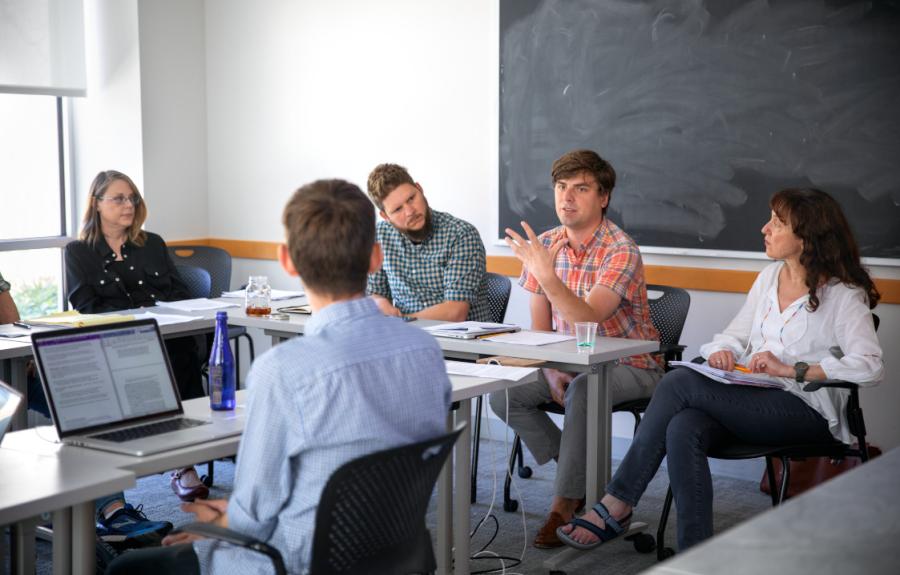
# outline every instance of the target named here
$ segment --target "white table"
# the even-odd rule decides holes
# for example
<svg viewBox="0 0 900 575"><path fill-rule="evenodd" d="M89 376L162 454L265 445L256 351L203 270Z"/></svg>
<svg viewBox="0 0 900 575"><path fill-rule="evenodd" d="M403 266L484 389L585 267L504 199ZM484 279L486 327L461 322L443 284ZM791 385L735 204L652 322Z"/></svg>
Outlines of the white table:
<svg viewBox="0 0 900 575"><path fill-rule="evenodd" d="M758 573L840 575L855 573L894 575L900 570L900 548L897 544L900 528L900 447L755 517L645 572L654 575L749 575Z"/></svg>
<svg viewBox="0 0 900 575"><path fill-rule="evenodd" d="M588 508L597 502L598 498L610 477L611 439L611 404L609 392L608 369L617 359L638 354L659 351L659 342L631 339L596 337L594 349L588 353L577 350L574 340L541 346L526 346L491 342L481 339L467 340L447 338L436 338L446 357L469 359L497 355L545 361L548 367L587 374L587 423L586 496ZM287 321L245 316L242 310L235 309L229 315L229 323L263 329L275 344L283 340L303 333L310 316L293 313ZM460 531L455 539L457 549L455 573L469 574L468 549L468 533L462 540ZM543 563L548 570L557 570L583 552L568 548ZM457 443L456 458L469 457L470 443L463 444L468 435ZM456 418L470 419L470 401L466 406L462 406ZM409 325L423 327L444 323L430 320L417 320ZM464 492L468 501L468 483L457 483L457 492ZM438 555L439 571L449 573L449 568ZM287 300L281 305L298 305L306 300ZM464 550L466 561L462 560Z"/></svg>
<svg viewBox="0 0 900 575"><path fill-rule="evenodd" d="M44 467L34 466L35 484L46 485L46 490L32 493L28 482L32 477L21 478L19 474L10 474L0 499L0 524L18 522L22 531L31 535L23 550L14 552L25 561L33 561L33 528L18 515L30 512L37 514L54 511L53 544L54 573L81 573L89 575L94 574L95 540L94 499L133 487L136 478L236 454L241 436L234 436L142 457L135 457L56 443L56 433L54 427L40 427L7 434L0 450L7 457L21 456L40 457L51 473L49 483L41 483L40 475ZM208 397L183 402L186 416L200 418L234 419L240 424L245 416L244 391L237 391L237 406L235 412L215 412L210 410ZM7 519L6 492L18 492L22 501L9 501L19 512ZM72 520L57 522L57 515ZM65 477L53 484L52 477ZM64 561L69 554L70 549L72 561Z"/></svg>
<svg viewBox="0 0 900 575"><path fill-rule="evenodd" d="M107 469L99 468L87 462L64 462L52 455L41 455L4 447L0 451L0 525L11 525L13 535L12 573L22 575L34 573L35 533L36 517L51 512L55 535L59 534L53 545L53 574L68 573L71 566L80 564L85 570L93 569L94 547L92 540L86 556L83 549L71 547L71 536L73 524L93 532L95 528L93 499L135 486L134 473L113 468ZM11 442L4 441L4 446Z"/></svg>

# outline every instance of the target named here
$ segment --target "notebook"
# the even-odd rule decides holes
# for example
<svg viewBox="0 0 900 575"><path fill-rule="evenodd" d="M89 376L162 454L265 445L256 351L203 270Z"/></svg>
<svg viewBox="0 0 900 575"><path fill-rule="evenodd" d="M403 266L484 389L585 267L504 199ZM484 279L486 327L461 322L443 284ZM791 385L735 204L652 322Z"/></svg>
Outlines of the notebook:
<svg viewBox="0 0 900 575"><path fill-rule="evenodd" d="M461 339L474 339L486 335L519 331L520 327L515 325L509 324L469 321L453 323L446 323L423 328L434 336Z"/></svg>
<svg viewBox="0 0 900 575"><path fill-rule="evenodd" d="M157 323L153 319L36 333L31 337L35 359L59 439L67 444L141 456L240 434L243 426L239 418L186 418Z"/></svg>
<svg viewBox="0 0 900 575"><path fill-rule="evenodd" d="M13 417L21 403L22 399L21 394L0 380L0 443L2 443L3 436L10 427Z"/></svg>

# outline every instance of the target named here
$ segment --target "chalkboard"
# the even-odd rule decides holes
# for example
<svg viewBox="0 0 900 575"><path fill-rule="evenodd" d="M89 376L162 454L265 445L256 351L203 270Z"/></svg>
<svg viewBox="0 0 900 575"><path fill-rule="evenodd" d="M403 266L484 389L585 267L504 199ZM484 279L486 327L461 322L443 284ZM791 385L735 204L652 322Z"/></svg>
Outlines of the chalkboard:
<svg viewBox="0 0 900 575"><path fill-rule="evenodd" d="M642 246L713 250L762 251L760 228L769 217L768 198L779 189L796 186L818 186L836 197L846 212L865 256L900 259L900 2L828 2L820 0L500 0L500 233L524 219L542 231L557 225L550 174L552 162L569 149L592 148L613 164L618 176L608 214Z"/></svg>

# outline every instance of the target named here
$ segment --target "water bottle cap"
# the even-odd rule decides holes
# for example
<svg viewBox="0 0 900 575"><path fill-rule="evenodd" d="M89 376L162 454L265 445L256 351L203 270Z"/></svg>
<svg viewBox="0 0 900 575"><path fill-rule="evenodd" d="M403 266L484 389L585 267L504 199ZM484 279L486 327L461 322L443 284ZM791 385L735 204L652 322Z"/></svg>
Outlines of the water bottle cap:
<svg viewBox="0 0 900 575"><path fill-rule="evenodd" d="M218 311L216 314L216 319L227 319L227 312L223 311Z"/></svg>

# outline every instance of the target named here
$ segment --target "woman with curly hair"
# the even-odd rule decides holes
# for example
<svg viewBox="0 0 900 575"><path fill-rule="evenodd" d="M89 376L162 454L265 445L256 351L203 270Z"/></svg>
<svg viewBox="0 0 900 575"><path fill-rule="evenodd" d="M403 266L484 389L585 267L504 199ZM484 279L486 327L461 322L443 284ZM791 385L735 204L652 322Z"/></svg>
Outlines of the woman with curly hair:
<svg viewBox="0 0 900 575"><path fill-rule="evenodd" d="M717 444L733 442L773 445L849 442L850 436L845 414L848 390L827 388L805 393L803 382L838 378L864 385L876 385L883 376L882 351L876 335L871 312L880 296L866 270L861 265L858 247L840 206L827 194L817 189L789 189L778 192L770 199L771 217L762 229L767 257L777 260L759 273L738 316L699 351L712 367L730 371L741 362L751 371L779 378L786 388L778 389L722 384L684 367L672 371L661 379L631 446L600 501L589 513L558 529L558 536L569 546L589 549L626 531L633 511L664 457L677 509L678 544L681 551L712 536L712 483L706 453ZM830 352L836 345L844 353L839 359Z"/></svg>

